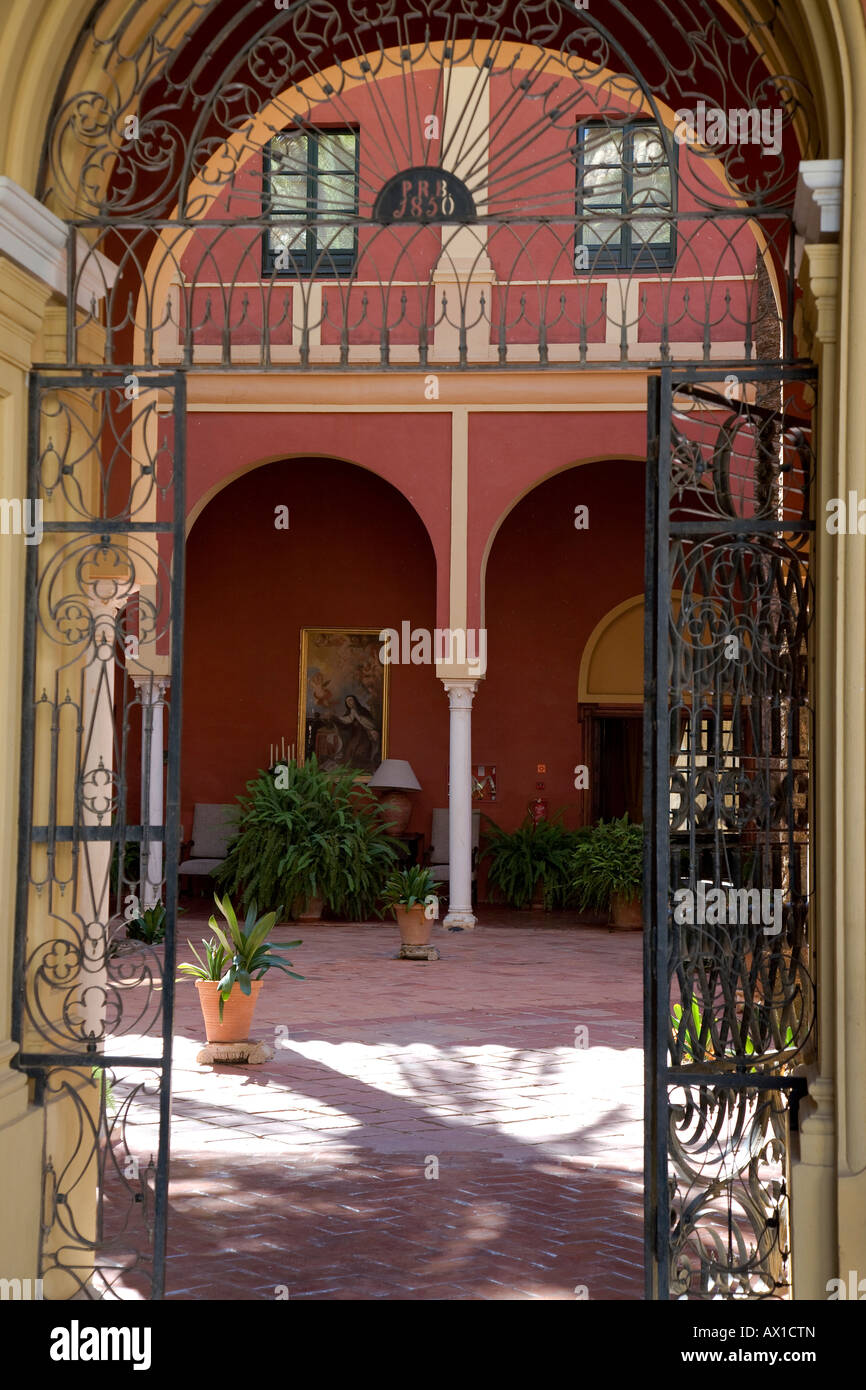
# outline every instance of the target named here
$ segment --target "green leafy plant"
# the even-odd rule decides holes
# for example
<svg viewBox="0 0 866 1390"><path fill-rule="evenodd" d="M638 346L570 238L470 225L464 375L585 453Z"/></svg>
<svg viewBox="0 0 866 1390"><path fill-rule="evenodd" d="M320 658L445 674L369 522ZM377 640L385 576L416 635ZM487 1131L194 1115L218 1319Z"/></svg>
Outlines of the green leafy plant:
<svg viewBox="0 0 866 1390"><path fill-rule="evenodd" d="M220 985L219 1015L222 1021L224 1004L236 982L243 994L250 995L252 979L261 979L269 969L278 969L298 980L305 978L290 969L291 961L284 961L277 952L302 944L301 939L277 946L267 939L278 914L273 910L258 918L256 904L251 904L243 928L239 923L233 906L227 894L222 900L215 894L215 901L227 924L227 931L218 923L215 915L211 915L208 924L215 934L211 939L202 941L205 951L204 961L190 942L197 964L185 962L177 967L185 974L197 979L216 982Z"/></svg>
<svg viewBox="0 0 866 1390"><path fill-rule="evenodd" d="M613 896L618 894L629 900L640 899L642 895L643 869L643 828L641 824L630 822L627 814L617 820L601 821L575 844L572 861L572 882L580 909L607 911Z"/></svg>
<svg viewBox="0 0 866 1390"><path fill-rule="evenodd" d="M112 1112L117 1108L110 1077L105 1069L93 1066L91 1070L91 1077L99 1085L101 1097L104 1101L106 1111Z"/></svg>
<svg viewBox="0 0 866 1390"><path fill-rule="evenodd" d="M518 829L509 833L487 818L486 844L480 857L489 860L488 885L500 894L511 907L520 908L530 906L540 884L545 909L566 907L573 896L571 877L573 853L584 832L565 828L560 811L551 819L534 822L528 815Z"/></svg>
<svg viewBox="0 0 866 1390"><path fill-rule="evenodd" d="M435 880L431 869L422 866L414 865L393 871L386 881L382 894L382 901L385 906L410 908L419 903L425 903L430 896L436 897L441 884Z"/></svg>
<svg viewBox="0 0 866 1390"><path fill-rule="evenodd" d="M684 1059L691 1062L695 1062L703 1058L704 1050L700 1042L702 1027L702 1012L698 999L693 995L691 1001L691 1012L683 1026L682 1022L684 1011L682 1005L678 1003L673 1006L671 1023L673 1033L678 1036L682 1026L683 1054Z"/></svg>
<svg viewBox="0 0 866 1390"><path fill-rule="evenodd" d="M113 848L110 869L110 878L112 893L116 895L122 885L126 892L128 885L139 883L141 872L140 868L141 848L139 841L125 841L123 847L123 870L122 877L119 870L120 860L119 846L116 842Z"/></svg>
<svg viewBox="0 0 866 1390"><path fill-rule="evenodd" d="M216 877L222 888L233 895L240 893L245 907L254 901L272 910L282 903L291 916L295 903L319 897L332 912L362 920L374 913L388 874L398 860L398 847L383 821L376 797L352 769L324 773L313 756L302 767L292 762L275 770L277 774L262 772L247 784L248 797L242 798L239 830Z"/></svg>
<svg viewBox="0 0 866 1390"><path fill-rule="evenodd" d="M713 1044L711 1034L707 1026L706 1037L702 1039L703 1010L700 1000L692 994L690 1012L683 1023L684 1011L682 1004L675 1003L672 1010L671 1021L672 1034L681 1042L683 1061L698 1063L720 1056ZM747 1056L756 1054L752 1037L747 1034L745 1038L743 1052ZM790 1026L786 1028L785 1048L794 1047L794 1031ZM734 1045L723 1049L722 1056L733 1057L738 1056L738 1050ZM748 1070L756 1071L756 1067Z"/></svg>
<svg viewBox="0 0 866 1390"><path fill-rule="evenodd" d="M157 945L163 943L165 936L166 907L162 904L158 903L153 906L144 910L135 918L128 923L126 933L128 938L144 941L150 945Z"/></svg>

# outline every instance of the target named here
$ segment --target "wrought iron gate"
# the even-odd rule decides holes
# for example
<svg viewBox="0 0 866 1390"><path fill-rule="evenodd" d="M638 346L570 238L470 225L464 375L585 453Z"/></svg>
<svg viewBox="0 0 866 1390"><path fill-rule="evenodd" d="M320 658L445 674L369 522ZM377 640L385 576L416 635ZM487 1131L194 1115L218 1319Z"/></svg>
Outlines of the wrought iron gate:
<svg viewBox="0 0 866 1390"><path fill-rule="evenodd" d="M803 82L777 71L776 1L732 7L705 0L606 0L598 12L558 0L485 6L466 0L350 7L325 0L265 6L197 0L169 6L142 30L96 3L56 95L37 192L68 224L65 365L33 377L29 495L44 508L44 542L28 551L21 838L16 929L15 1034L46 1110L42 1274L66 1293L112 1294L115 1277L158 1298L165 1242L171 1019L176 886L183 580L185 374L390 372L661 371L652 382L647 569L647 900L653 907L647 968L648 1248L651 1296L771 1293L787 1283L783 1145L814 1016L807 926L808 860L808 372L779 370L795 353L794 187L814 104ZM674 921L672 894L702 884L727 892L782 893L782 930ZM125 920L158 899L166 906L165 950L127 938ZM731 109L741 135L708 139L697 118ZM164 708L169 708L165 808L155 811ZM127 794L141 764L141 823L127 825ZM728 399L700 382L718 380L738 371ZM742 638L741 657L725 656L724 638ZM93 73L93 91L74 89L81 72Z"/></svg>
<svg viewBox="0 0 866 1390"><path fill-rule="evenodd" d="M809 662L811 513L813 376L809 371L768 366L739 369L719 394L707 373L666 368L651 385L647 486L645 787L647 940L645 979L647 1149L646 1216L647 1293L650 1298L780 1297L791 1284L788 1218L788 1140L803 1082L795 1073L813 1044L815 1006L810 921L809 769L812 734Z"/></svg>
<svg viewBox="0 0 866 1390"><path fill-rule="evenodd" d="M180 708L183 603L185 382L181 374L97 369L34 374L31 382L29 492L42 540L27 550L22 773L13 1034L20 1044L18 1064L31 1077L45 1116L40 1272L49 1298L116 1296L115 1282L122 1276L125 1295L161 1296L166 1228L179 796ZM148 909L157 902L165 907L165 944L147 943ZM125 793L141 766L141 820L127 825ZM168 707L166 791L163 804L163 710Z"/></svg>

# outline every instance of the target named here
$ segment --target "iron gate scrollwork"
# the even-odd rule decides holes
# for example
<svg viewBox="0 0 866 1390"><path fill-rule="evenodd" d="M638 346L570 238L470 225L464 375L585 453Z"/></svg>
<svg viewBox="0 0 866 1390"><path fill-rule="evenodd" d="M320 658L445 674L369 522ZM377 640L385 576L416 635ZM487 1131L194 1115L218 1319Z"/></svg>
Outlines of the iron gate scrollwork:
<svg viewBox="0 0 866 1390"><path fill-rule="evenodd" d="M730 13L712 0L606 0L602 6L516 0L429 0L236 6L225 0L185 0L164 32L139 34L102 13L81 39L80 64L111 65L108 91L71 92L58 101L45 147L40 190L69 224L68 287L107 326L106 360L256 373L262 370L525 370L528 365L621 369L676 360L708 363L719 358L755 360L766 313L774 319L786 358L792 355L794 287L793 201L798 157L796 128L813 124L813 101L797 76L774 71L773 32L779 0ZM698 97L712 111L730 105L759 118L754 131L707 140L684 119ZM346 183L320 201L311 149L336 132L358 134L354 148L328 145L329 177ZM92 316L68 320L68 362L75 361ZM397 220L391 192L411 185L419 208ZM479 139L478 112L489 108L490 138ZM607 172L613 149L625 180ZM768 144L763 119L772 116L774 140Z"/></svg>
<svg viewBox="0 0 866 1390"><path fill-rule="evenodd" d="M791 1281L788 1211L788 1140L803 1084L796 1068L809 1058L814 1038L815 1000L810 918L809 774L812 742L808 634L813 610L810 575L813 375L807 369L768 367L743 369L719 392L705 373L666 369L652 385L649 420L645 756L646 900L651 937L646 958L647 1252L648 1296L656 1298L756 1298L785 1296Z"/></svg>
<svg viewBox="0 0 866 1390"><path fill-rule="evenodd" d="M67 225L65 367L39 366L33 381L30 495L45 506L44 541L28 551L21 843L16 931L16 1039L46 1109L43 1267L72 1291L111 1295L119 1280L159 1297L165 1239L171 1019L178 827L185 373L592 370L653 372L647 586L648 884L654 917L647 991L651 1294L777 1292L788 1280L783 1157L795 1066L811 1043L813 1004L808 931L808 487L807 373L779 367L796 358L794 196L799 160L813 153L814 102L800 77L778 72L780 0L724 6L712 0L611 0L584 10L562 0L411 0L293 0L284 6L174 0L144 26L97 3L70 58L46 134L38 195ZM782 929L673 922L673 892L700 888L782 895ZM164 954L126 936L124 912L160 896L168 912ZM169 710L164 815L126 823L139 761L145 811L158 774L159 730ZM708 109L756 124L709 139L683 119ZM657 1199L670 1183L674 1223L655 1225ZM739 381L732 401L712 388L730 368ZM737 663L723 649L738 623L745 633ZM90 369L94 336L107 366ZM319 183L321 153L336 163Z"/></svg>
<svg viewBox="0 0 866 1390"><path fill-rule="evenodd" d="M180 702L183 603L185 382L179 374L94 369L33 374L31 382L29 494L41 519L41 541L27 550L21 798L13 1034L20 1046L18 1064L32 1079L45 1119L40 1271L48 1297L161 1297L165 1253L179 798ZM126 790L134 782L141 775L141 823L128 824ZM164 907L164 944L141 939Z"/></svg>

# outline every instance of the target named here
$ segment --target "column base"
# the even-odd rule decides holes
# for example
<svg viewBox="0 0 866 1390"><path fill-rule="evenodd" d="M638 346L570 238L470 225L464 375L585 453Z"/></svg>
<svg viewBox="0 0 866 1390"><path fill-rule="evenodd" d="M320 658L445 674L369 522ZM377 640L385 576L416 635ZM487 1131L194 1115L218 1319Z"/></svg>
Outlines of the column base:
<svg viewBox="0 0 866 1390"><path fill-rule="evenodd" d="M477 919L471 909L450 909L446 915L442 925L448 930L473 930L477 924Z"/></svg>

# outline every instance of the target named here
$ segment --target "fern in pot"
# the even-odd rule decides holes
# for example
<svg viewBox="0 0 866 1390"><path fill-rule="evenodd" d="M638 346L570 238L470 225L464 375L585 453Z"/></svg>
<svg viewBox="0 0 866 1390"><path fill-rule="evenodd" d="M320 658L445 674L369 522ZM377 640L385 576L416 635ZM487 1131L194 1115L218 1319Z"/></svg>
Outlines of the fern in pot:
<svg viewBox="0 0 866 1390"><path fill-rule="evenodd" d="M620 929L638 929L642 927L643 841L643 828L641 824L630 822L628 815L607 822L602 820L574 845L572 864L572 881L580 908L610 912L612 924Z"/></svg>
<svg viewBox="0 0 866 1390"><path fill-rule="evenodd" d="M516 831L506 832L488 818L485 847L480 858L489 860L488 885L512 907L522 909L538 905L547 910L567 907L573 895L572 876L572 857L575 844L583 832L568 829L562 823L562 812L558 812L552 819L535 822L528 815Z"/></svg>
<svg viewBox="0 0 866 1390"><path fill-rule="evenodd" d="M306 919L321 915L323 904L333 913L361 921L378 912L377 904L386 879L398 859L398 848L383 821L376 798L351 769L325 773L312 756L302 767L294 762L277 766L272 773L262 772L247 784L247 796L239 799L241 807L238 832L216 877L227 893L241 895L245 907L254 901L271 911L284 904L290 916Z"/></svg>

